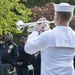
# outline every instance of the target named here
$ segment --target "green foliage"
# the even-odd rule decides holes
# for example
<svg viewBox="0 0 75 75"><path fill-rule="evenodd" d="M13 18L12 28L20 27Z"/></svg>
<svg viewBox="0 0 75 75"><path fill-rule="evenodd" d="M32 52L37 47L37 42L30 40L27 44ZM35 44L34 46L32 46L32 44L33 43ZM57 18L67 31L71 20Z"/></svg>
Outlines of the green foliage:
<svg viewBox="0 0 75 75"><path fill-rule="evenodd" d="M26 31L26 29L24 33L23 32L19 32L16 28L16 22L19 20L21 20L25 22L28 22L32 19L30 17L32 13L31 14L31 10L27 8L24 4L18 3L19 0L0 0L0 36L8 33L9 32L13 33L14 37L14 40L17 42L15 38L18 38L18 36L24 35L25 37L26 33L25 35ZM16 35L16 36L15 37L15 35Z"/></svg>
<svg viewBox="0 0 75 75"><path fill-rule="evenodd" d="M75 6L75 0L0 0L0 36L1 36L8 33L9 32L11 32L14 36L14 40L18 45L18 41L19 37L23 35L24 36L26 36L28 34L27 29L26 27L25 30L22 32L18 31L16 27L16 23L18 20L22 20L24 22L28 22L32 21L32 15L31 8L35 7L33 6L38 6L42 7L45 6L46 3L51 2L59 3L63 1L64 2L69 2L70 4L74 4Z"/></svg>
<svg viewBox="0 0 75 75"><path fill-rule="evenodd" d="M50 0L20 0L19 2L25 5L29 8L31 8L35 6L43 6L47 3L52 1Z"/></svg>

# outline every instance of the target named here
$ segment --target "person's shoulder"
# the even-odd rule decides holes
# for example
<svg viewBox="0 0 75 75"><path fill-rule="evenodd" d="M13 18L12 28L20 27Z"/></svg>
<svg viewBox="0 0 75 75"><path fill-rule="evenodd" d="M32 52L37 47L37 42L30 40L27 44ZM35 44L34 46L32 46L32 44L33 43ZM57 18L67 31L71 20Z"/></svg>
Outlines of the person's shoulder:
<svg viewBox="0 0 75 75"><path fill-rule="evenodd" d="M73 34L74 36L75 34L75 30L74 30L70 27L69 27L71 31Z"/></svg>
<svg viewBox="0 0 75 75"><path fill-rule="evenodd" d="M18 45L18 47L21 47L21 45Z"/></svg>
<svg viewBox="0 0 75 75"><path fill-rule="evenodd" d="M53 31L51 30L47 30L49 31L45 31L42 35L47 36L52 36L53 35Z"/></svg>
<svg viewBox="0 0 75 75"><path fill-rule="evenodd" d="M5 43L4 42L0 42L0 45L4 45Z"/></svg>
<svg viewBox="0 0 75 75"><path fill-rule="evenodd" d="M0 44L4 44L5 43L0 41Z"/></svg>
<svg viewBox="0 0 75 75"><path fill-rule="evenodd" d="M51 30L47 30L49 31L46 31L40 34L38 38L40 38L42 40L46 40L46 41L52 38L53 38L54 34L53 36L53 31Z"/></svg>
<svg viewBox="0 0 75 75"><path fill-rule="evenodd" d="M16 43L14 42L12 42L12 45L16 46L17 47L18 47Z"/></svg>
<svg viewBox="0 0 75 75"><path fill-rule="evenodd" d="M20 45L18 45L18 48L22 48L22 46Z"/></svg>
<svg viewBox="0 0 75 75"><path fill-rule="evenodd" d="M75 31L73 31L73 34L75 38Z"/></svg>

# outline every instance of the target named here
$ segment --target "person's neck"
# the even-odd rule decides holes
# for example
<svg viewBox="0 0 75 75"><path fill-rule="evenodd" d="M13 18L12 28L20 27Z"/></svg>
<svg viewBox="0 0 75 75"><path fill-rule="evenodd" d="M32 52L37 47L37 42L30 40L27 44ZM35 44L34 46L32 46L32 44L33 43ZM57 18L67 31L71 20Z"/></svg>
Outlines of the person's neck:
<svg viewBox="0 0 75 75"><path fill-rule="evenodd" d="M58 26L67 26L65 27L69 26L69 22L59 22L55 25Z"/></svg>
<svg viewBox="0 0 75 75"><path fill-rule="evenodd" d="M21 46L24 46L25 44L25 42L21 43Z"/></svg>

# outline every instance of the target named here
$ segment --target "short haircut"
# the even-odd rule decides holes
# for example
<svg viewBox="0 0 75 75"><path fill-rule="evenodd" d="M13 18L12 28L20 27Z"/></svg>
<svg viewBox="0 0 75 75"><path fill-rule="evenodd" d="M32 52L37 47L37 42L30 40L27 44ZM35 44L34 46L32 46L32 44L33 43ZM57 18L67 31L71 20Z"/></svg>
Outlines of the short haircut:
<svg viewBox="0 0 75 75"><path fill-rule="evenodd" d="M72 17L73 14L70 12L57 12L57 13L60 17L61 21L70 21Z"/></svg>

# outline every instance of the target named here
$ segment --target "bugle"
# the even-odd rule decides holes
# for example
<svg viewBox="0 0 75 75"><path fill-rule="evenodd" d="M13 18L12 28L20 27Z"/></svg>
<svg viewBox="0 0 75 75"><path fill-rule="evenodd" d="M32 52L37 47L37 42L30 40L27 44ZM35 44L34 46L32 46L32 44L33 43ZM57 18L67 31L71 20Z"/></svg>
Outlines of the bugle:
<svg viewBox="0 0 75 75"><path fill-rule="evenodd" d="M17 29L20 31L23 31L25 27L29 26L28 27L28 32L32 32L33 30L33 26L37 25L35 24L47 23L49 28L50 23L54 23L54 21L47 21L49 20L43 21L39 21L35 22L25 23L22 21L20 20L16 22ZM46 28L47 28L47 27L46 26Z"/></svg>

